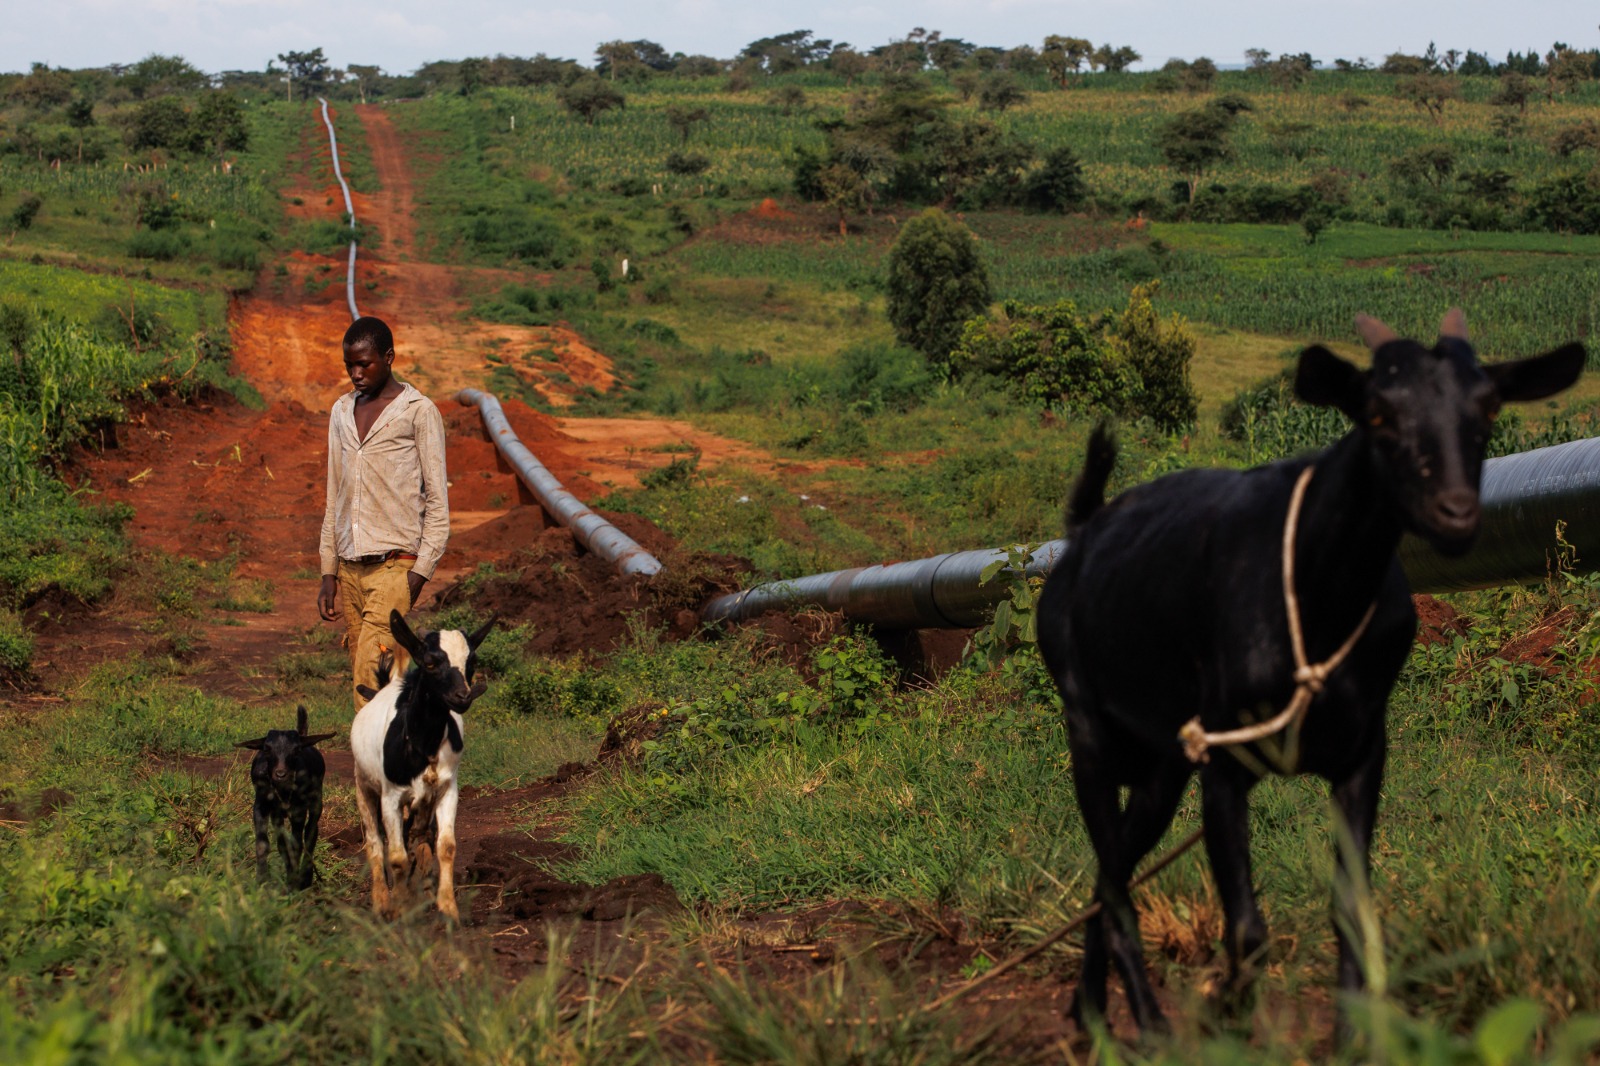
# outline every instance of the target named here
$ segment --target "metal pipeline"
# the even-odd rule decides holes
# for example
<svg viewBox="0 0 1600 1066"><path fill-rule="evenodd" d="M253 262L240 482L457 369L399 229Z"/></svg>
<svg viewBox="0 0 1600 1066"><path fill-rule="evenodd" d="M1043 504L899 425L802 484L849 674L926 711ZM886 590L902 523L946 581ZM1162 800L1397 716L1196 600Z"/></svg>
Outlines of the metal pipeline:
<svg viewBox="0 0 1600 1066"><path fill-rule="evenodd" d="M1400 557L1415 592L1439 592L1535 581L1544 577L1556 546L1556 523L1567 522L1565 539L1574 546L1578 571L1600 569L1600 439L1588 439L1487 461L1482 477L1482 525L1476 546L1466 557L1446 558L1413 536L1402 539ZM702 609L701 620L713 623L737 621L808 604L844 614L848 619L894 629L974 627L985 623L1009 587L1002 581L979 584L983 568L1007 555L1001 550L973 550L935 556L927 559L843 570L764 584L714 598ZM1027 565L1029 576L1042 576L1065 549L1065 540L1055 540L1036 548Z"/></svg>
<svg viewBox="0 0 1600 1066"><path fill-rule="evenodd" d="M342 173L339 157L336 134L329 114L328 103L325 98L319 98L322 118L328 131L333 168L336 177L341 187L351 230L355 230L355 216L350 189ZM361 317L357 305L355 295L355 268L357 252L357 243L353 237L349 244L346 285L348 306L353 320Z"/></svg>
<svg viewBox="0 0 1600 1066"><path fill-rule="evenodd" d="M583 546L608 561L623 574L653 575L661 570L660 562L635 541L596 513L564 487L518 438L510 426L496 397L489 393L470 388L459 391L457 398L462 405L476 405L496 446L547 512L564 526L568 527Z"/></svg>

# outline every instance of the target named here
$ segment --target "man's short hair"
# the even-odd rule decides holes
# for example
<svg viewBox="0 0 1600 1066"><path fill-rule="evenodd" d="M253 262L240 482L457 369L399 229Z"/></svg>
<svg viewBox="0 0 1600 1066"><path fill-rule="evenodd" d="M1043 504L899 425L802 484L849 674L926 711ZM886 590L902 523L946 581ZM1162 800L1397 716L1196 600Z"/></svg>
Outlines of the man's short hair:
<svg viewBox="0 0 1600 1066"><path fill-rule="evenodd" d="M350 348L358 348L370 344L375 352L381 355L391 350L394 345L392 332L389 326L379 318L371 316L365 316L357 319L351 324L344 335L343 344Z"/></svg>

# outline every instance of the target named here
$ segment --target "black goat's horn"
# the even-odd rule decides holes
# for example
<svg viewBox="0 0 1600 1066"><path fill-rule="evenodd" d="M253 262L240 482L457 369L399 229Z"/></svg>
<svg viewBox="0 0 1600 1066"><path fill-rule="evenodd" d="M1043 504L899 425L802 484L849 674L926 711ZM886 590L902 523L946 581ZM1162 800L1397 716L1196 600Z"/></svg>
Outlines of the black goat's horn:
<svg viewBox="0 0 1600 1066"><path fill-rule="evenodd" d="M1381 321L1364 314L1358 314L1355 319L1356 329L1369 350L1375 351L1383 345L1397 339L1395 331Z"/></svg>
<svg viewBox="0 0 1600 1066"><path fill-rule="evenodd" d="M1458 339L1465 342L1469 340L1465 312L1459 307L1453 307L1444 315L1440 328L1440 336Z"/></svg>

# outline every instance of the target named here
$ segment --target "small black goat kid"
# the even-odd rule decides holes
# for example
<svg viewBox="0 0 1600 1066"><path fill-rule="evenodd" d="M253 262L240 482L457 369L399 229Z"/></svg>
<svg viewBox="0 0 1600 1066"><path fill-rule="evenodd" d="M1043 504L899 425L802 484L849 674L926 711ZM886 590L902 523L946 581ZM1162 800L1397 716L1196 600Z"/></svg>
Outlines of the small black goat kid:
<svg viewBox="0 0 1600 1066"><path fill-rule="evenodd" d="M292 730L270 730L265 736L241 742L236 746L257 752L251 764L251 778L256 792L252 812L255 837L255 851L258 879L263 882L269 879L268 864L271 837L276 836L286 869L286 881L291 889L306 889L314 877L314 854L319 832L325 761L314 745L335 735L331 733L309 735L306 707L298 707L296 728Z"/></svg>
<svg viewBox="0 0 1600 1066"><path fill-rule="evenodd" d="M1318 345L1301 353L1295 388L1302 401L1343 410L1355 428L1324 452L1242 471L1184 470L1103 500L1117 453L1107 433L1097 429L1068 507L1069 546L1044 586L1039 607L1039 646L1064 702L1076 795L1099 865L1095 896L1103 911L1089 924L1073 1011L1081 1022L1104 1014L1109 961L1114 960L1141 1030L1163 1029L1166 1023L1148 979L1128 879L1166 831L1197 763L1201 778L1204 838L1223 912L1230 977L1213 1004L1227 1012L1242 1005L1267 941L1252 882L1248 813L1249 792L1265 772L1315 774L1329 781L1344 843L1336 849L1335 909L1339 988L1350 994L1365 986L1357 908L1368 887L1368 855L1385 763L1386 703L1415 636L1416 616L1396 550L1403 531L1413 532L1447 555L1468 551L1480 525L1479 480L1490 428L1502 401L1537 400L1570 387L1584 366L1584 348L1573 343L1539 357L1480 367L1459 309L1445 316L1438 342L1429 349L1362 315L1356 327L1374 355L1371 370L1361 370Z"/></svg>

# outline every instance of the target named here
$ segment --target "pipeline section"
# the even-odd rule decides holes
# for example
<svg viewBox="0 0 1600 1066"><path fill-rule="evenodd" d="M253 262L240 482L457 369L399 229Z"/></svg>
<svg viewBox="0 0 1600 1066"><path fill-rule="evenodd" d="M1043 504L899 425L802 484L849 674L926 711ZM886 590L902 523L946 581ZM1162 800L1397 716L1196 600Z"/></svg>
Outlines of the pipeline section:
<svg viewBox="0 0 1600 1066"><path fill-rule="evenodd" d="M325 98L318 97L322 118L328 131L332 162L335 175L341 187L351 230L355 230L355 216L350 189L341 169L336 134L329 114L328 103ZM355 294L355 270L357 251L357 243L353 236L349 244L346 285L348 306L353 320L361 317L357 306Z"/></svg>
<svg viewBox="0 0 1600 1066"><path fill-rule="evenodd" d="M1475 548L1464 557L1446 558L1417 538L1405 536L1400 547L1401 560L1415 592L1444 592L1535 581L1544 577L1556 550L1556 524L1562 521L1580 572L1600 568L1600 439L1587 439L1486 461L1482 481L1483 522ZM987 623L996 604L1009 593L1008 583L996 580L982 585L981 574L989 564L1007 557L1001 550L974 550L940 555L920 560L856 568L764 584L715 598L702 609L702 622L732 622L807 605L843 613L848 619L894 629L975 627ZM1028 576L1043 576L1066 549L1065 540L1054 540L1035 549L1027 564Z"/></svg>
<svg viewBox="0 0 1600 1066"><path fill-rule="evenodd" d="M609 562L622 574L653 575L661 570L660 562L635 541L596 513L564 487L518 438L510 426L496 397L489 393L469 388L457 393L458 403L476 406L496 446L537 499L546 512L572 531L577 540L586 548Z"/></svg>

